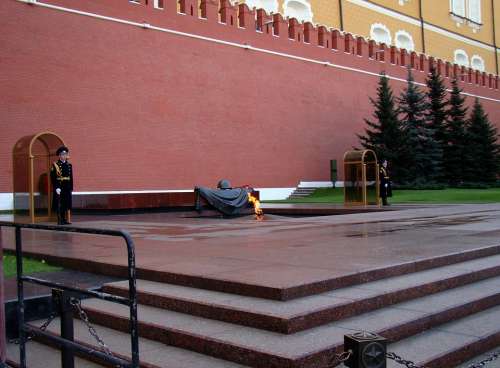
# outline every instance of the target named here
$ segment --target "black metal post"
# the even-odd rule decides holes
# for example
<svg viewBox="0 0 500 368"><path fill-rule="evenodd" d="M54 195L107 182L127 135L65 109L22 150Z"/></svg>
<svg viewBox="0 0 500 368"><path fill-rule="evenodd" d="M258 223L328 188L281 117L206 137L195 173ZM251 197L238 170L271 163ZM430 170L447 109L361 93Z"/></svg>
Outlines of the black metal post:
<svg viewBox="0 0 500 368"><path fill-rule="evenodd" d="M339 0L339 15L340 25L340 29L343 33L344 29L343 14L343 9L342 0Z"/></svg>
<svg viewBox="0 0 500 368"><path fill-rule="evenodd" d="M494 48L495 60L496 73L498 76L499 72L498 52L496 37L495 13L494 0L491 0L492 14L493 43Z"/></svg>
<svg viewBox="0 0 500 368"><path fill-rule="evenodd" d="M21 229L18 225L15 228L16 258L17 286L18 298L17 308L18 324L20 362L20 368L26 368L26 353L25 346L26 340L24 328L24 296L22 274L23 274L22 255L22 244Z"/></svg>
<svg viewBox="0 0 500 368"><path fill-rule="evenodd" d="M132 367L136 367L139 368L139 338L137 324L138 319L137 314L136 278L135 253L133 241L128 233L123 233L123 236L126 241L128 254L128 266L129 288L130 310L130 324L129 326L131 337Z"/></svg>
<svg viewBox="0 0 500 368"><path fill-rule="evenodd" d="M425 32L422 6L422 0L419 0L419 15L421 27L420 26L421 30L422 47L422 51L425 55L426 51Z"/></svg>
<svg viewBox="0 0 500 368"><path fill-rule="evenodd" d="M70 351L76 351L95 356L103 360L122 367L139 368L139 352L136 283L135 247L132 238L127 232L114 230L73 227L66 227L50 225L30 224L24 224L12 222L0 221L0 227L8 227L15 228L16 242L18 303L17 307L20 348L20 368L26 368L26 352L25 348L26 334L43 337ZM22 243L21 232L23 228L49 231L116 236L121 237L126 241L128 256L129 299L119 296L65 285L60 283L23 275L22 262ZM132 359L131 363L77 343L73 342L72 319L72 312L61 311L61 334L65 337L57 337L40 329L25 325L24 314L24 296L23 287L25 281L64 290L65 295L72 295L76 292L92 296L100 299L127 305L130 309L130 327L132 354ZM64 305L70 301L63 296ZM63 368L72 367L67 365L63 363ZM63 321L67 315L67 323Z"/></svg>
<svg viewBox="0 0 500 368"><path fill-rule="evenodd" d="M74 342L73 308L70 302L71 296L69 292L58 289L52 289L52 295L55 306L60 317L60 336L64 339ZM74 368L74 354L73 350L66 347L67 346L61 346L61 364L62 368Z"/></svg>

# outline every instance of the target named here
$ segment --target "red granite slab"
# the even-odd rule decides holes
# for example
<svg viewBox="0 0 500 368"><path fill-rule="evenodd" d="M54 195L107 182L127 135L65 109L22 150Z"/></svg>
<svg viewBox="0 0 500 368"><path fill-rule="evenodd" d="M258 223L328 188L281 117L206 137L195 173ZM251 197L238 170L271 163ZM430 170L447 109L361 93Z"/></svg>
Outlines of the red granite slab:
<svg viewBox="0 0 500 368"><path fill-rule="evenodd" d="M210 218L198 218L196 213L149 213L129 215L75 216L74 223L78 226L123 229L131 233L135 242L138 278L278 300L286 300L333 290L343 287L500 253L498 241L500 205L466 205L408 209L387 212L300 218L291 218L269 215L262 221L257 221L251 216L234 219ZM124 276L126 263L125 248L119 239L71 234L54 234L43 232L23 231L24 249L29 254L67 267L114 276ZM3 228L3 247L12 250L14 242L12 231Z"/></svg>

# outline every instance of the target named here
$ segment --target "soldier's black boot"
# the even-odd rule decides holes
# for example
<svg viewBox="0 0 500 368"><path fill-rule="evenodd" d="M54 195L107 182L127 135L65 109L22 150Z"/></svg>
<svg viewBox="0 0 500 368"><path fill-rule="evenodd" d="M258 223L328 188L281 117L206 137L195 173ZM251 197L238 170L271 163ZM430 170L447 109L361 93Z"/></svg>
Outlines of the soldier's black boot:
<svg viewBox="0 0 500 368"><path fill-rule="evenodd" d="M387 201L387 198L386 197L382 197L382 201L384 206L385 206L389 205Z"/></svg>
<svg viewBox="0 0 500 368"><path fill-rule="evenodd" d="M63 221L63 225L71 225L71 222L69 220L69 215L68 211L65 211L64 214Z"/></svg>
<svg viewBox="0 0 500 368"><path fill-rule="evenodd" d="M64 225L64 221L61 215L59 213L58 215L58 225Z"/></svg>

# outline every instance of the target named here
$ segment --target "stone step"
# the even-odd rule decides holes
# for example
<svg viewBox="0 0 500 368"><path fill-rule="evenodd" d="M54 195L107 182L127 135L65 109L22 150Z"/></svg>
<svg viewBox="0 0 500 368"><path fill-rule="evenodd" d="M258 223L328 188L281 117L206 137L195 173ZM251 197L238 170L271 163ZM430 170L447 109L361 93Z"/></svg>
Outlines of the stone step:
<svg viewBox="0 0 500 368"><path fill-rule="evenodd" d="M59 350L35 341L29 341L26 346L27 368L57 368L61 367L61 355ZM19 345L11 344L7 344L7 363L11 366L16 368L19 367ZM75 368L102 368L102 365L99 365L80 358L75 358Z"/></svg>
<svg viewBox="0 0 500 368"><path fill-rule="evenodd" d="M476 356L495 348L500 347L500 307L498 306L473 315L451 322L389 345L388 350L394 352L405 359L413 361L418 365L431 368L436 367L454 367ZM402 366L393 361L388 361L389 368Z"/></svg>
<svg viewBox="0 0 500 368"><path fill-rule="evenodd" d="M211 357L191 351L182 349L144 338L139 338L139 350L140 366L143 368L245 368L245 366ZM129 334L101 326L93 325L99 336L104 342L115 356L131 361L131 340ZM93 337L89 334L88 329L84 323L77 319L74 319L74 337L76 341L90 347L100 350L100 348ZM47 329L47 331L59 336L60 332L60 321L56 317ZM43 323L43 320L31 323L32 325L39 326Z"/></svg>
<svg viewBox="0 0 500 368"><path fill-rule="evenodd" d="M470 368L471 365L476 364L485 360L492 359L492 361L485 362L488 368L500 368L500 345L496 345L494 349L473 357L456 367L457 368Z"/></svg>
<svg viewBox="0 0 500 368"><path fill-rule="evenodd" d="M306 197L312 194L318 188L302 187L297 187L289 196L287 199L300 198Z"/></svg>
<svg viewBox="0 0 500 368"><path fill-rule="evenodd" d="M286 302L260 299L225 293L141 280L137 281L138 302L142 304L212 319L288 334L304 330L337 320L397 303L435 293L491 277L500 275L500 255L497 255L438 268L390 278L336 290L312 296L296 299ZM105 284L103 290L116 295L128 296L128 281Z"/></svg>
<svg viewBox="0 0 500 368"><path fill-rule="evenodd" d="M467 368L471 364L479 361L493 353L497 352L500 347L500 326L497 321L500 317L500 307L496 307L428 330L412 337L388 344L387 351L392 352L404 359L413 362L416 366L430 368L446 368L450 367ZM399 368L403 366L391 359L387 359L387 368ZM488 368L496 368L500 367L499 361L487 365ZM346 368L345 364L340 364L336 368Z"/></svg>
<svg viewBox="0 0 500 368"><path fill-rule="evenodd" d="M215 278L207 276L197 276L173 273L156 270L137 268L137 278L153 281L193 287L203 289L268 299L284 301L325 292L345 287L386 278L444 266L466 261L500 254L500 245L493 245L466 251L457 252L434 257L419 259L412 261L350 273L346 273L341 276L304 283L300 285L288 287L277 287Z"/></svg>
<svg viewBox="0 0 500 368"><path fill-rule="evenodd" d="M395 342L436 326L500 304L500 276L409 301L324 325L290 335L286 335L180 313L143 305L139 305L139 333L145 338L241 364L256 367L276 368L311 367L320 367L330 361L333 353L341 351L344 335L356 331L365 330L379 333ZM94 323L124 331L128 331L128 309L123 306L93 299L81 302Z"/></svg>
<svg viewBox="0 0 500 368"><path fill-rule="evenodd" d="M269 283L269 274L263 275L266 282L260 282L257 277L250 281L245 281L207 274L184 273L152 268L137 266L137 277L141 279L186 286L274 300L289 300L325 292L345 287L382 279L393 276L402 275L418 271L435 268L478 258L500 254L500 245L491 245L473 249L424 258L422 257L414 260L371 268L363 267L357 271L331 272L331 276L312 277L299 284L289 283L281 276L276 283ZM42 254L25 250L24 255L35 258L44 258L47 262L73 269L80 269L106 275L126 277L128 270L124 264L111 264L98 259L75 259L52 254ZM416 248L414 253L419 254Z"/></svg>

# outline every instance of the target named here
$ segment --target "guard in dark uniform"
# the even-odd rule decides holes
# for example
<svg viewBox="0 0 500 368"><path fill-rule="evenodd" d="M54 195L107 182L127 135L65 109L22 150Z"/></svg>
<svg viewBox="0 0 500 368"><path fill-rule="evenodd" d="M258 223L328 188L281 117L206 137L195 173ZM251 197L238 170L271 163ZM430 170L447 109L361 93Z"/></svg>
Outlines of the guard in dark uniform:
<svg viewBox="0 0 500 368"><path fill-rule="evenodd" d="M51 182L53 190L53 200L52 207L58 216L58 225L64 225L71 224L72 195L73 187L73 174L72 165L67 160L69 151L67 147L61 145L56 152L59 157L58 161L54 162L50 170Z"/></svg>
<svg viewBox="0 0 500 368"><path fill-rule="evenodd" d="M384 206L389 205L387 201L387 197L392 197L392 189L390 179L387 168L388 164L387 160L383 160L382 164L379 167L379 174L380 192L380 196L382 199L382 203Z"/></svg>

